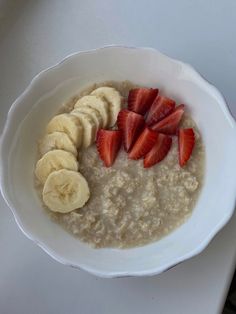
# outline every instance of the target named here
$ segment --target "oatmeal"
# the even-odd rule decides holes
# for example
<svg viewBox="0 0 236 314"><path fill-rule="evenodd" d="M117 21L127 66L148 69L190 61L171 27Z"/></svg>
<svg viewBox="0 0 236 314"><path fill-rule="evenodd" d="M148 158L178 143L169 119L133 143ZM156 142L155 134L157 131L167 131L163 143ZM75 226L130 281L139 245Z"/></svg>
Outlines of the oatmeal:
<svg viewBox="0 0 236 314"><path fill-rule="evenodd" d="M105 167L98 155L95 143L87 148L80 149L78 158L79 172L86 178L90 191L90 197L83 207L64 213L50 213L51 217L69 231L83 241L97 247L112 247L127 248L146 244L157 240L169 233L186 221L191 215L203 183L204 171L204 147L196 125L189 115L185 113L181 121L181 128L193 128L195 135L195 145L190 159L184 167L180 167L178 160L178 138L173 136L170 150L165 158L150 168L143 168L143 159L135 160L128 159L126 152L121 148L112 167ZM135 86L127 82L119 83L106 83L99 85L95 85L73 98L61 108L60 113L68 113L73 109L75 104L82 96L87 95L98 86L113 86L126 98L130 89Z"/></svg>
<svg viewBox="0 0 236 314"><path fill-rule="evenodd" d="M125 152L121 151L112 168L104 168L97 155L96 148L92 146L80 155L80 171L87 179L92 193L88 202L82 209L66 214L55 214L54 218L65 227L84 241L93 244L97 247L129 247L145 244L156 240L175 229L189 217L196 202L203 179L204 150L200 138L197 142L192 157L187 166L183 170L177 163L178 158L177 139L174 140L171 150L165 160L149 169L143 168L142 161L134 161L128 159Z"/></svg>

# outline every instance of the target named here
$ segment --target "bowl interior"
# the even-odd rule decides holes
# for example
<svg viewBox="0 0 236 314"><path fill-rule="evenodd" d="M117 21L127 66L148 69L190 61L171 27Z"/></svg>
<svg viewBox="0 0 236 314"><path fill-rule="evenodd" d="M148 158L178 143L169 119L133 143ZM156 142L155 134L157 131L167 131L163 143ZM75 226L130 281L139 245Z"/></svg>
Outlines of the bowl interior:
<svg viewBox="0 0 236 314"><path fill-rule="evenodd" d="M8 203L13 210L19 224L25 233L39 244L50 254L55 258L64 263L81 267L98 275L108 276L121 275L135 275L157 273L201 251L217 231L223 226L233 213L235 184L234 158L236 157L235 124L226 107L223 99L216 89L207 83L190 67L180 62L171 59L151 49L137 49L117 47L111 47L85 53L73 55L57 66L40 74L30 85L26 91L16 102L10 112L7 127L2 143L2 191ZM179 103L185 103L188 107L201 132L206 151L205 182L191 218L179 228L159 241L145 246L127 250L111 249L93 249L72 236L50 220L45 212L34 188L34 167L36 159L36 144L50 118L55 114L62 103L88 85L108 80L120 81L127 80L140 85L152 87L158 87Z"/></svg>

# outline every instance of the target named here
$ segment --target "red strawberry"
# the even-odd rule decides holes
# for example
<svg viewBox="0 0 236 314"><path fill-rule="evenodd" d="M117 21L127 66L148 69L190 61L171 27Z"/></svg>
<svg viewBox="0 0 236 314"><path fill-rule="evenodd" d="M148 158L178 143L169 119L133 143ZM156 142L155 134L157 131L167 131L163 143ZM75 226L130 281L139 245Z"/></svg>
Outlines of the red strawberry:
<svg viewBox="0 0 236 314"><path fill-rule="evenodd" d="M147 125L151 125L158 122L164 118L172 112L174 112L173 111L175 107L175 101L169 98L162 96L157 96L152 104L150 109L147 115L146 121Z"/></svg>
<svg viewBox="0 0 236 314"><path fill-rule="evenodd" d="M173 113L166 117L162 120L155 124L151 126L151 129L161 133L172 135L176 134L177 130L178 127L184 112L184 105L179 105L174 111Z"/></svg>
<svg viewBox="0 0 236 314"><path fill-rule="evenodd" d="M96 143L98 152L100 157L103 161L105 166L109 167L113 164L120 149L122 141L122 132L119 130L108 130L100 129L97 134L97 139Z"/></svg>
<svg viewBox="0 0 236 314"><path fill-rule="evenodd" d="M138 159L146 155L151 149L155 143L157 139L158 135L157 132L154 131L146 127L140 135L134 144L133 147L128 155L130 159Z"/></svg>
<svg viewBox="0 0 236 314"><path fill-rule="evenodd" d="M145 124L145 121L143 116L134 112L124 109L120 111L118 116L117 121L118 128L122 131L125 151L126 150L128 152L137 138L140 133L143 129Z"/></svg>
<svg viewBox="0 0 236 314"><path fill-rule="evenodd" d="M190 157L192 153L195 143L195 137L194 132L192 128L187 128L189 129L180 129L179 132L178 136L179 146L179 163L182 168L185 164L186 164Z"/></svg>
<svg viewBox="0 0 236 314"><path fill-rule="evenodd" d="M158 137L156 142L155 144L149 152L145 155L144 160L144 168L148 168L159 162L165 158L171 147L172 143L172 138L167 135L159 133L158 132Z"/></svg>
<svg viewBox="0 0 236 314"><path fill-rule="evenodd" d="M129 91L128 102L128 109L137 113L142 114L144 115L149 108L156 97L158 93L158 89L146 88L137 88Z"/></svg>

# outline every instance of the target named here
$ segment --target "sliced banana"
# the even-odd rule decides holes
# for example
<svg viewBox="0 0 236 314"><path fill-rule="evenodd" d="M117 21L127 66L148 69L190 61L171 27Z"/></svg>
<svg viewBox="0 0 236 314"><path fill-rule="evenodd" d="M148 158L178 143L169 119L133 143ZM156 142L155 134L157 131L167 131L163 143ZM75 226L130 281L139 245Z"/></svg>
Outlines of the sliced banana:
<svg viewBox="0 0 236 314"><path fill-rule="evenodd" d="M39 151L41 155L41 156L52 150L57 149L64 150L70 152L76 156L77 156L77 150L75 145L66 133L62 132L56 132L58 131L49 134L47 134L40 140L39 147Z"/></svg>
<svg viewBox="0 0 236 314"><path fill-rule="evenodd" d="M75 109L83 107L89 107L97 110L100 114L102 118L103 123L102 126L104 128L108 126L109 120L109 112L108 107L109 107L108 103L104 100L94 95L88 95L79 99L76 103L74 107Z"/></svg>
<svg viewBox="0 0 236 314"><path fill-rule="evenodd" d="M95 109L88 106L82 106L78 108L77 107L76 111L88 114L93 120L95 122L96 126L97 129L101 128L103 124L103 121L101 116L99 112Z"/></svg>
<svg viewBox="0 0 236 314"><path fill-rule="evenodd" d="M80 110L78 109L73 109L75 110L71 111L71 115L75 115L80 121L82 126L83 126L83 136L82 145L85 149L86 148L93 144L95 140L96 136L97 128L95 123L92 118L88 114L80 112Z"/></svg>
<svg viewBox="0 0 236 314"><path fill-rule="evenodd" d="M63 169L61 170L52 172L48 177L44 186L43 191L43 200L46 205L51 210L55 212L66 213L70 212L78 208L83 207L90 197L90 193L87 181L82 175L81 173L69 170Z"/></svg>
<svg viewBox="0 0 236 314"><path fill-rule="evenodd" d="M52 133L56 131L63 132L65 132L70 138L76 146L76 147L80 147L82 142L83 134L83 129L80 123L79 119L78 119L73 115L66 113L65 113L54 116L48 124L47 127L47 133Z"/></svg>
<svg viewBox="0 0 236 314"><path fill-rule="evenodd" d="M108 102L109 106L109 124L110 128L112 125L113 127L116 122L118 114L121 109L122 105L122 97L119 92L115 89L111 87L99 87L92 92L91 95L96 95L96 96L106 100Z"/></svg>
<svg viewBox="0 0 236 314"><path fill-rule="evenodd" d="M46 180L50 173L57 170L64 169L62 168L71 170L76 171L78 170L78 162L76 158L72 153L62 150L53 150L48 152L47 152L42 158L38 160L35 170L35 174L39 181L43 184L44 184Z"/></svg>

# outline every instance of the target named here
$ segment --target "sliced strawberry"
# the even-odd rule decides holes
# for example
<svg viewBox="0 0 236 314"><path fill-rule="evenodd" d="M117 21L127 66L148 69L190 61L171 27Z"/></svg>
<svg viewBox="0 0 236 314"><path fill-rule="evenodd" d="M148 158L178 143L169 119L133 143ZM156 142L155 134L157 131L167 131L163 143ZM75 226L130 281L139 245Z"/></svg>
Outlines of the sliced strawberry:
<svg viewBox="0 0 236 314"><path fill-rule="evenodd" d="M195 137L194 132L192 128L187 128L189 129L180 129L179 132L178 136L179 148L179 163L182 168L185 164L186 164L190 157L192 153L195 143Z"/></svg>
<svg viewBox="0 0 236 314"><path fill-rule="evenodd" d="M157 96L152 104L150 109L147 115L146 121L147 125L151 125L158 122L164 118L168 115L174 110L175 106L175 101L169 98L162 96Z"/></svg>
<svg viewBox="0 0 236 314"><path fill-rule="evenodd" d="M161 133L172 135L176 134L177 130L178 127L184 112L184 105L179 105L170 115L166 117L162 120L151 126L151 129Z"/></svg>
<svg viewBox="0 0 236 314"><path fill-rule="evenodd" d="M134 112L124 109L120 111L118 116L117 121L118 128L122 131L124 146L125 150L128 152L139 135L143 129L145 124L145 121L143 116Z"/></svg>
<svg viewBox="0 0 236 314"><path fill-rule="evenodd" d="M164 159L165 157L168 153L171 147L172 143L172 138L167 135L159 133L158 132L158 137L156 142L155 144L149 152L145 155L143 165L144 163L144 168L147 168L152 166Z"/></svg>
<svg viewBox="0 0 236 314"><path fill-rule="evenodd" d="M97 139L96 143L98 152L100 157L103 161L105 166L109 167L113 164L120 149L122 141L122 132L119 130L108 130L100 129L97 134Z"/></svg>
<svg viewBox="0 0 236 314"><path fill-rule="evenodd" d="M138 159L146 155L151 149L155 143L157 139L158 135L157 132L154 131L146 127L140 135L134 144L133 147L128 155L130 159Z"/></svg>
<svg viewBox="0 0 236 314"><path fill-rule="evenodd" d="M129 91L128 102L128 109L134 112L145 115L146 112L150 107L152 103L158 94L158 89L146 88L137 88Z"/></svg>

